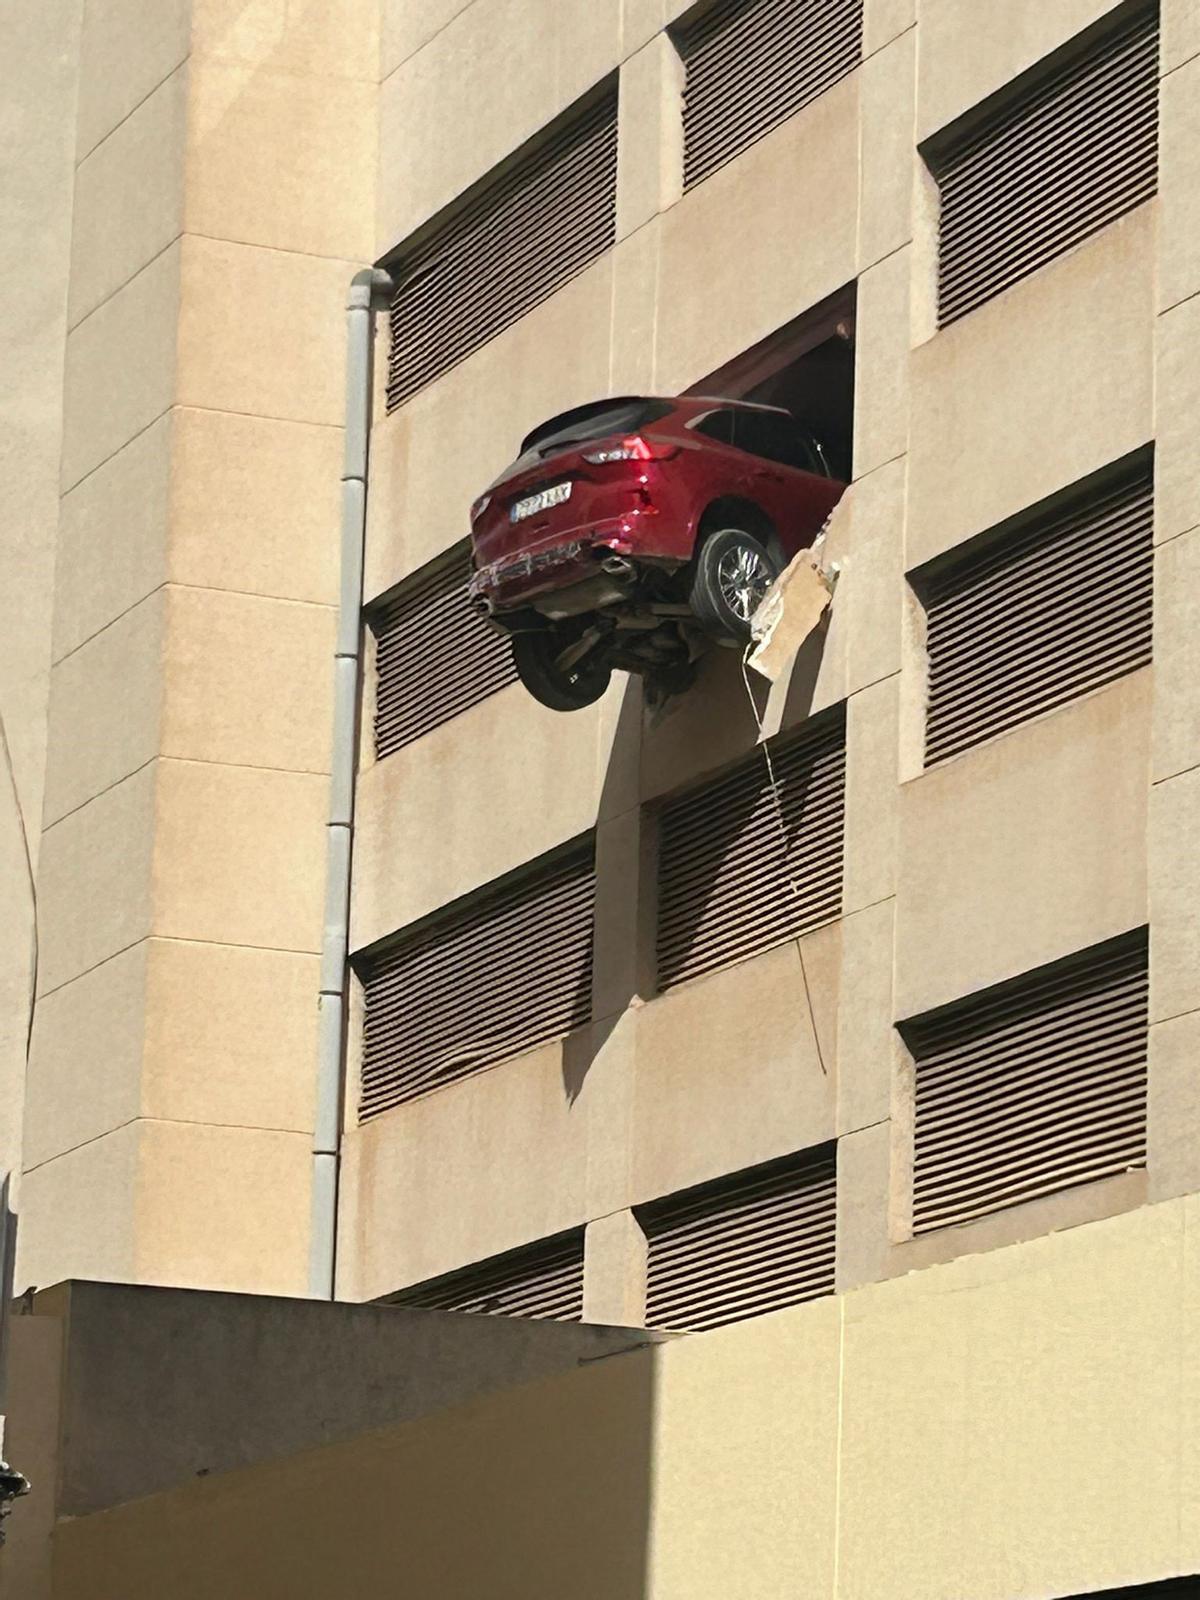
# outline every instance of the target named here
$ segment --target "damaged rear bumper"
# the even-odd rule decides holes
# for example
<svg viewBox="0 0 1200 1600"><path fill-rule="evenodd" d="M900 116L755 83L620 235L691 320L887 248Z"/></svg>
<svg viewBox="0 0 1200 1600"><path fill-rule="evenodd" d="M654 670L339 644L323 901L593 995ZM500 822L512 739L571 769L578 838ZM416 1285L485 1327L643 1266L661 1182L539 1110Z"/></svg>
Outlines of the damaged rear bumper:
<svg viewBox="0 0 1200 1600"><path fill-rule="evenodd" d="M468 583L468 596L476 608L488 615L536 605L543 598L595 578L609 557L623 564L638 546L633 514L557 534L542 544L535 544L477 569Z"/></svg>

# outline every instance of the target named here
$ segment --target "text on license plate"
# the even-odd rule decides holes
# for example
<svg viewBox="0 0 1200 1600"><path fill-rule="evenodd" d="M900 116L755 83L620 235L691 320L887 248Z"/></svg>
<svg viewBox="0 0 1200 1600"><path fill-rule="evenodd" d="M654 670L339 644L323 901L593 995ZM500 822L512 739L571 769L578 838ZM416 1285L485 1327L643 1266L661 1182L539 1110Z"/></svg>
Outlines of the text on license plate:
<svg viewBox="0 0 1200 1600"><path fill-rule="evenodd" d="M572 481L566 481L515 502L510 509L510 521L516 523L544 510L562 503L569 499L572 491Z"/></svg>

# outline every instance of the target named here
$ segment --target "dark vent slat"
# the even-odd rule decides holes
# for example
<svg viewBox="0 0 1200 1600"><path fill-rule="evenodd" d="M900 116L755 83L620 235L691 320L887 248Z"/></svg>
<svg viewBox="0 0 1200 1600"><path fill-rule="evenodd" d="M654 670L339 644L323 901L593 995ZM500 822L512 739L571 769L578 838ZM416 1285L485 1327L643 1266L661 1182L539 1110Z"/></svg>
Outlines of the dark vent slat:
<svg viewBox="0 0 1200 1600"><path fill-rule="evenodd" d="M1077 696L1147 664L1151 658L1149 637L1151 618L1147 613L1108 628L1109 638L1097 640L1093 652L1082 659L1078 634L1056 652L1027 666L1023 676L1018 662L988 680L977 704L964 698L953 728L943 728L935 747L943 757L1052 709ZM931 681L931 710L943 694L963 692L961 683L944 671Z"/></svg>
<svg viewBox="0 0 1200 1600"><path fill-rule="evenodd" d="M943 1067L960 1078L964 1070L978 1063L987 1063L997 1050L1007 1049L1013 1038L1020 1038L1027 1021L1030 1030L1040 1035L1044 1029L1066 1028L1075 1030L1082 1012L1091 1020L1115 1013L1131 1003L1139 1003L1147 984L1144 974L1128 974L1123 962L1101 962L1098 958L1091 969L1098 983L1103 980L1106 985L1105 1003L1096 1008L1088 995L1062 1001L1057 982L1046 984L1044 994L1031 983L1013 994L991 1002L981 1000L973 1012L975 1046L964 1052L960 1029L953 1011L945 1027L935 1021L922 1024L923 1068L930 1082ZM939 1043L944 1031L945 1045ZM1036 1020L1030 1023L1031 1012Z"/></svg>
<svg viewBox="0 0 1200 1600"><path fill-rule="evenodd" d="M928 767L1147 664L1152 654L1153 488L1150 467L1140 461L1114 486L1074 494L1066 510L1058 509L978 555L968 556L930 586L926 608L929 683L925 759Z"/></svg>
<svg viewBox="0 0 1200 1600"><path fill-rule="evenodd" d="M1147 948L1142 933L957 1005L906 1030L916 1066L913 1213L916 1234L974 1219L1013 1205L1144 1165L1146 1149L1146 1070L1148 1015Z"/></svg>
<svg viewBox="0 0 1200 1600"><path fill-rule="evenodd" d="M542 1320L581 1320L583 1308L584 1241L581 1229L563 1238L552 1239L471 1266L389 1296L389 1303L434 1310L518 1316Z"/></svg>
<svg viewBox="0 0 1200 1600"><path fill-rule="evenodd" d="M1013 104L1009 104L933 164L940 190L939 259L939 321L946 326L1149 199L1157 189L1158 17L1156 8L1144 10Z"/></svg>
<svg viewBox="0 0 1200 1600"><path fill-rule="evenodd" d="M387 405L392 410L481 347L581 272L615 242L617 147L617 96L610 90L564 122L535 148L482 185L466 209L461 210L394 266L398 286L392 302Z"/></svg>
<svg viewBox="0 0 1200 1600"><path fill-rule="evenodd" d="M685 68L684 114L685 188L690 189L829 89L860 63L862 50L862 0L728 0L703 7L674 31Z"/></svg>
<svg viewBox="0 0 1200 1600"><path fill-rule="evenodd" d="M742 1172L638 1209L638 1217L648 1240L646 1325L680 1331L699 1331L794 1305L833 1292L836 1227L836 1173L834 1156L822 1150Z"/></svg>
<svg viewBox="0 0 1200 1600"><path fill-rule="evenodd" d="M481 620L468 601L466 587L471 571L469 549L464 543L421 570L396 598L375 609L369 619L376 641L376 696L374 730L376 759L383 759L515 681L508 640Z"/></svg>
<svg viewBox="0 0 1200 1600"><path fill-rule="evenodd" d="M815 729L772 745L774 770L781 790L778 804L770 791L764 752L758 748L728 773L664 805L659 816L657 960L659 987L665 989L787 941L836 918L841 912L845 766L845 717L839 714Z"/></svg>
<svg viewBox="0 0 1200 1600"><path fill-rule="evenodd" d="M590 842L511 884L477 897L403 936L363 963L364 1019L359 1117L362 1121L438 1087L454 1082L582 1026L590 1018L594 895L594 867Z"/></svg>

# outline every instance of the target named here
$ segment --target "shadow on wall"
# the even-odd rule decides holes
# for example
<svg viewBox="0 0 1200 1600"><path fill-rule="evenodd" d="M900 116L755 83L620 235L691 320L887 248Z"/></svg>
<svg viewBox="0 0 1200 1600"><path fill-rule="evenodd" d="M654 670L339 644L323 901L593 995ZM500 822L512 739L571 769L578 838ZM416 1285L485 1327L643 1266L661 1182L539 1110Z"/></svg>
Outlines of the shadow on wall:
<svg viewBox="0 0 1200 1600"><path fill-rule="evenodd" d="M649 1539L657 1350L649 1344L623 1353L579 1358L573 1370L497 1390L458 1406L336 1443L221 1473L87 1515L60 1520L54 1532L54 1600L126 1600L135 1595L207 1600L254 1596L254 1600L298 1600L374 1594L425 1600L565 1600L643 1600L649 1589ZM548 1331L569 1342L580 1330L557 1324ZM505 1319L453 1317L487 1329Z"/></svg>
<svg viewBox="0 0 1200 1600"><path fill-rule="evenodd" d="M622 699L605 774L597 825L656 803L749 755L757 745L767 711L770 685L743 667L740 651L715 647L702 659L694 687L656 711L644 706L640 680L627 677L619 689ZM598 956L607 968L596 991L600 1002L589 1026L578 1030L564 1042L562 1074L566 1099L574 1105L589 1073L630 1005L654 997L661 979L672 980L671 966L660 973L656 957L657 829L643 819L638 860L615 864L598 857L598 926L602 931ZM728 855L756 808L764 804L764 792L753 789L736 797L720 819L720 843L700 867L706 884L688 913L688 925L670 953L672 967L685 964ZM802 722L811 711L828 635L828 617L803 644L777 688L772 721L785 728Z"/></svg>

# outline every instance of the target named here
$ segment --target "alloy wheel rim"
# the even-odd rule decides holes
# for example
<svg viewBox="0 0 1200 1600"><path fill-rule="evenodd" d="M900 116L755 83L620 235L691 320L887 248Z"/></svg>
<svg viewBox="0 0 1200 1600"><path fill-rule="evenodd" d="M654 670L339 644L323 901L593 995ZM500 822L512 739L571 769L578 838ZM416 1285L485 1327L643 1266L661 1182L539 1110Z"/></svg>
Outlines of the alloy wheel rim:
<svg viewBox="0 0 1200 1600"><path fill-rule="evenodd" d="M743 622L749 622L770 585L772 574L763 554L750 545L742 545L725 553L718 563L717 579L722 598L731 611Z"/></svg>

